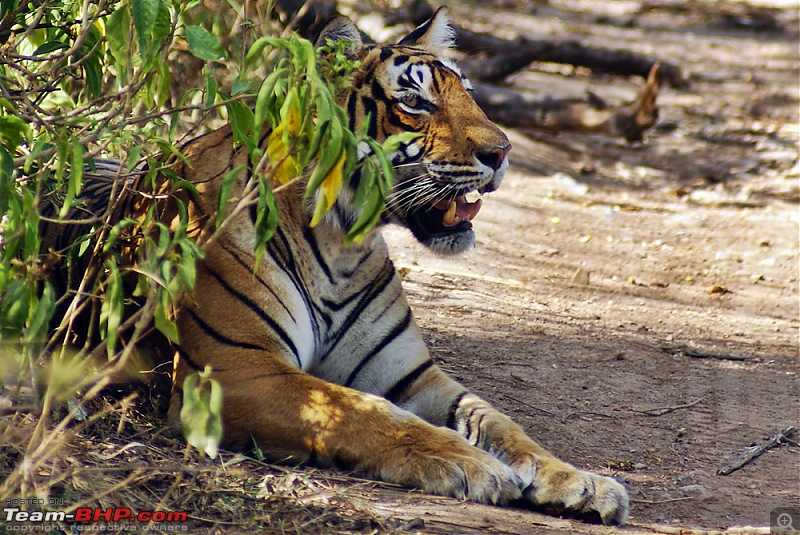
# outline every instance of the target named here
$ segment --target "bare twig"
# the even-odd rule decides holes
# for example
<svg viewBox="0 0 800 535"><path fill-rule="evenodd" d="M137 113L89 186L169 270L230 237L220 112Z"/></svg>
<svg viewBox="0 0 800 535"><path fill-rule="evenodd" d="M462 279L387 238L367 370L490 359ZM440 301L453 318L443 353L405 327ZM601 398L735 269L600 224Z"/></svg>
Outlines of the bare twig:
<svg viewBox="0 0 800 535"><path fill-rule="evenodd" d="M765 452L780 445L783 442L788 441L787 438L796 432L795 426L787 426L777 433L759 445L749 447L745 450L732 462L717 471L718 475L728 475L741 468Z"/></svg>
<svg viewBox="0 0 800 535"><path fill-rule="evenodd" d="M503 396L512 401L520 404L532 409L536 410L544 415L551 416L555 416L555 414L551 412L528 403L524 401L506 394Z"/></svg>
<svg viewBox="0 0 800 535"><path fill-rule="evenodd" d="M692 496L683 496L685 497L667 498L669 499L656 500L634 499L630 499L630 503L635 503L651 505L663 504L668 503L696 499Z"/></svg>
<svg viewBox="0 0 800 535"><path fill-rule="evenodd" d="M674 406L653 408L649 409L629 409L632 411L638 413L656 417L664 415L674 411L693 407L700 403L705 398L699 398L694 401L689 403Z"/></svg>
<svg viewBox="0 0 800 535"><path fill-rule="evenodd" d="M741 361L749 360L749 357L741 355L723 354L718 354L706 353L685 349L681 349L675 352L691 358L706 359L728 360Z"/></svg>

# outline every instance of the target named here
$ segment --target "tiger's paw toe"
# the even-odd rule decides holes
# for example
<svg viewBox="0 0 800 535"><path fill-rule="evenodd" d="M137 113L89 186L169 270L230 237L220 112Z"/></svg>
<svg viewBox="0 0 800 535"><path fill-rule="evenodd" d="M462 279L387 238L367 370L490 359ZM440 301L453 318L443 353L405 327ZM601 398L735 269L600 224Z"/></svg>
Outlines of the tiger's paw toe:
<svg viewBox="0 0 800 535"><path fill-rule="evenodd" d="M440 451L433 455L409 457L399 466L384 471L379 478L407 486L419 488L428 493L470 500L482 503L501 505L520 499L522 495L522 481L516 473L504 464L485 452L469 447L465 451L444 453Z"/></svg>
<svg viewBox="0 0 800 535"><path fill-rule="evenodd" d="M627 491L623 485L614 479L570 467L546 474L546 477L539 478L525 490L525 498L537 507L549 513L573 517L592 522L623 525L627 522L629 511L629 499Z"/></svg>

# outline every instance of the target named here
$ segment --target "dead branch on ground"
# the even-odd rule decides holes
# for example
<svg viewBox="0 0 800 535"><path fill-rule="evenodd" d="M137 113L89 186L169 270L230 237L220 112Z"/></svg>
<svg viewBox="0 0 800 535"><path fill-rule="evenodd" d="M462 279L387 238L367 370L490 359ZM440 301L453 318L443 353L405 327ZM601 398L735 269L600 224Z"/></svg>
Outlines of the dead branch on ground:
<svg viewBox="0 0 800 535"><path fill-rule="evenodd" d="M662 407L647 409L629 409L632 411L641 414L657 417L679 410L693 407L700 403L705 398L699 398L696 400L689 403L666 407Z"/></svg>
<svg viewBox="0 0 800 535"><path fill-rule="evenodd" d="M795 426L787 426L777 433L759 445L749 447L740 454L734 461L717 471L718 475L728 475L741 468L750 462L754 459L770 449L774 448L785 442L790 442L787 438L796 432Z"/></svg>

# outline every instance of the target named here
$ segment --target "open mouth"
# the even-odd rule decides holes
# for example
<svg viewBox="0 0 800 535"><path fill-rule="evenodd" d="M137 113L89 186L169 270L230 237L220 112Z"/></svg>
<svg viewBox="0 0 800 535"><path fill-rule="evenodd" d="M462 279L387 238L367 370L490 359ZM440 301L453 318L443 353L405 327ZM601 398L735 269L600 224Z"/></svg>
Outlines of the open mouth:
<svg viewBox="0 0 800 535"><path fill-rule="evenodd" d="M459 195L451 199L439 199L431 202L409 215L409 226L414 234L423 241L428 238L470 231L472 227L471 221L477 216L482 204L482 199L478 198L471 200L467 196L473 197L479 194L468 193Z"/></svg>
<svg viewBox="0 0 800 535"><path fill-rule="evenodd" d="M471 227L471 221L477 216L482 204L482 199L479 198L473 202L468 201L466 195L461 195L452 200L441 200L436 202L431 206L432 210L432 216L437 217L436 212L441 212L441 223L444 228L453 228L460 224L465 223Z"/></svg>

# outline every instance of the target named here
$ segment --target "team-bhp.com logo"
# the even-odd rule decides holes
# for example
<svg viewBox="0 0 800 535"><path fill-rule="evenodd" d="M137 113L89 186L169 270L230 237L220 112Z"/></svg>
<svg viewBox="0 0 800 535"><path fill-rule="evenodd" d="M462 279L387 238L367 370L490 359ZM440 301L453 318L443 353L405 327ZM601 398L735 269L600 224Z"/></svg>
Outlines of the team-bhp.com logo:
<svg viewBox="0 0 800 535"><path fill-rule="evenodd" d="M187 531L186 521L189 515L185 512L145 511L135 512L128 508L121 507L107 508L96 508L80 507L69 513L62 511L29 511L16 507L4 507L2 520L6 531L15 531L20 532L60 530L59 525L72 524L77 531Z"/></svg>

